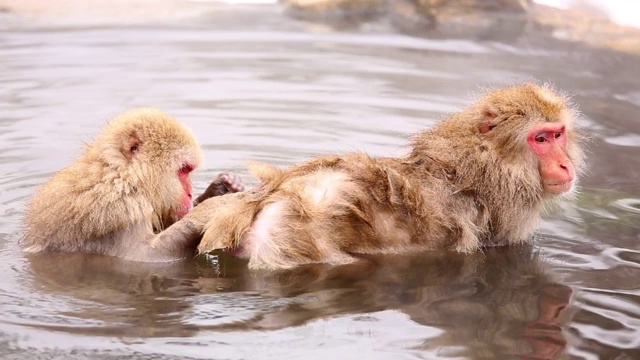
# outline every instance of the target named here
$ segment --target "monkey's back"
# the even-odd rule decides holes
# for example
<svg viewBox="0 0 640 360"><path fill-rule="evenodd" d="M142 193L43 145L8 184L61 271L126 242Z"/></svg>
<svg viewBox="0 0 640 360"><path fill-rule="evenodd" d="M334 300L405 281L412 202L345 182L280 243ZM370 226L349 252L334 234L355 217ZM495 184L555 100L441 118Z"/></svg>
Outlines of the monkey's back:
<svg viewBox="0 0 640 360"><path fill-rule="evenodd" d="M23 235L21 242L27 252L38 252L47 250L58 251L86 251L102 253L101 248L108 248L107 244L101 244L100 241L108 241L110 233L126 228L128 217L139 217L144 203L139 200L139 196L120 179L106 178L92 170L91 161L83 155L71 165L55 174L49 181L39 188L29 203L25 214Z"/></svg>
<svg viewBox="0 0 640 360"><path fill-rule="evenodd" d="M360 152L342 157L323 157L283 171L258 165L253 170L262 181L260 188L241 195L227 196L218 199L213 215L208 223L199 249L204 252L219 248L237 248L236 253L249 258L251 266L257 268L280 268L315 262L342 263L352 261L351 253L405 252L446 247L450 242L454 221L442 210L450 207L450 190L442 180L435 177L425 177L400 160L388 158L374 159Z"/></svg>

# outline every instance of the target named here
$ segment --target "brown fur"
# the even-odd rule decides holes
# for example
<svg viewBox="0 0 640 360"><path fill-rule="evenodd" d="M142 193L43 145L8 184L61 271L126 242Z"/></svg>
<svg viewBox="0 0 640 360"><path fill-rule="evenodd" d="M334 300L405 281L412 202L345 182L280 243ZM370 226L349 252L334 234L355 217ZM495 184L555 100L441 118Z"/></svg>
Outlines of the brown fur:
<svg viewBox="0 0 640 360"><path fill-rule="evenodd" d="M205 228L199 251L206 252L221 248L230 248L249 258L251 268L285 268L313 262L343 263L352 261L352 253L399 253L422 249L446 248L462 252L474 252L482 247L525 242L530 238L544 207L559 198L544 191L538 167L538 159L528 147L526 138L532 126L546 122L564 122L567 129L567 155L579 170L583 164L581 137L574 125L576 114L564 98L545 86L525 84L491 92L467 110L454 114L430 130L423 131L413 138L411 154L403 158L372 158L362 153L320 158L282 171L265 165L254 165L252 171L263 183L260 188L241 194L207 201L186 218L194 229ZM497 127L486 134L479 130L489 121Z"/></svg>
<svg viewBox="0 0 640 360"><path fill-rule="evenodd" d="M29 204L24 221L25 227L22 242L27 252L56 251L96 253L143 261L163 261L182 257L190 250L192 253L199 239L185 236L183 228L156 234L178 220L177 212L186 193L177 175L178 170L186 163L195 168L201 165L202 154L199 146L191 132L180 123L159 110L143 108L127 111L109 122L72 165L60 171L48 182L39 189Z"/></svg>

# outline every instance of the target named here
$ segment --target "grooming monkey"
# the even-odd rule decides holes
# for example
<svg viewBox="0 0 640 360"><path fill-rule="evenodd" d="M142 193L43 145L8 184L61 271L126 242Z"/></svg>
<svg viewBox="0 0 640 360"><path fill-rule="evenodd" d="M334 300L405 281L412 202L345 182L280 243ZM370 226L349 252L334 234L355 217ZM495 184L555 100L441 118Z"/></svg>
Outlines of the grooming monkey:
<svg viewBox="0 0 640 360"><path fill-rule="evenodd" d="M250 268L278 269L319 262L338 264L353 261L352 253L399 253L443 248L470 253L484 247L521 243L529 240L542 212L548 205L575 192L576 170L583 167L582 137L575 125L577 115L565 98L548 87L529 83L490 92L469 108L450 116L432 129L418 133L413 139L410 155L400 158L372 158L362 153L323 157L283 170L264 165L254 165L252 171L263 183L252 191L207 200L175 226L204 234L198 249L201 253L223 248L248 259Z"/></svg>
<svg viewBox="0 0 640 360"><path fill-rule="evenodd" d="M148 107L124 112L108 123L72 165L62 170L39 189L29 204L26 212L22 242L27 252L53 251L98 253L138 261L170 261L193 254L199 239L185 236L182 232L162 231L191 211L193 200L190 173L202 164L201 150L191 131L163 112ZM230 174L220 174L197 201L202 201L209 197L242 190L242 182Z"/></svg>

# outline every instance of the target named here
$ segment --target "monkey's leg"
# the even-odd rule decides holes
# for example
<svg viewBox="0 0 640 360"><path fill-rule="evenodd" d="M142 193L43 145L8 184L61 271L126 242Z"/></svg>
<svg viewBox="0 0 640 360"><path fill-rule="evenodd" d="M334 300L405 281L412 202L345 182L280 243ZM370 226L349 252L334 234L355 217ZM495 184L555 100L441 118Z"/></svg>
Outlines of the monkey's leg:
<svg viewBox="0 0 640 360"><path fill-rule="evenodd" d="M290 268L304 264L319 263L344 264L354 262L355 258L339 249L335 240L327 232L328 226L319 226L319 224L329 222L325 214L317 213L312 216L308 213L309 209L294 199L288 197L271 203L261 209L247 231L243 233L239 243L239 251L238 255L249 259L249 267L253 269L266 269L270 270Z"/></svg>
<svg viewBox="0 0 640 360"><path fill-rule="evenodd" d="M192 213L188 214L187 219L193 218L197 222L199 227L203 222L202 231L202 240L198 248L199 252L204 253L219 249L235 249L239 247L242 236L248 231L252 224L255 215L259 210L260 206L260 202L250 200L255 191L250 191L211 198L192 210Z"/></svg>

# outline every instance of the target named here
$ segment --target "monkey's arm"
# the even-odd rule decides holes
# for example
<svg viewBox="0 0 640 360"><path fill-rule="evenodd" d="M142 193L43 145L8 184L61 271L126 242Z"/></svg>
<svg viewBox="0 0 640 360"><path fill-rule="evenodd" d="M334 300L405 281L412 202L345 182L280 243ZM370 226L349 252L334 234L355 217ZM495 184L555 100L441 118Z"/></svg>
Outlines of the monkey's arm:
<svg viewBox="0 0 640 360"><path fill-rule="evenodd" d="M192 221L181 221L175 223L160 233L150 236L146 247L145 257L149 257L149 261L169 261L181 258L190 257L194 256L197 247L201 239L201 227Z"/></svg>
<svg viewBox="0 0 640 360"><path fill-rule="evenodd" d="M236 195L217 196L204 202L190 211L185 217L158 234L147 234L147 241L140 251L138 251L139 261L169 261L195 256L197 247L201 241L205 226L219 209L226 207L229 200L243 194Z"/></svg>
<svg viewBox="0 0 640 360"><path fill-rule="evenodd" d="M198 245L201 239L201 230L205 224L199 225L191 220L180 220L169 227L160 233L155 234L144 224L139 224L131 227L120 233L111 236L111 241L114 245L112 250L105 254L118 257L128 260L146 262L160 262L173 261L194 256Z"/></svg>
<svg viewBox="0 0 640 360"><path fill-rule="evenodd" d="M119 233L111 236L104 241L114 244L113 251L108 252L108 255L116 256L127 260L149 262L173 261L194 256L206 227L222 211L235 209L233 205L245 196L246 192L222 196L217 196L207 200L192 210L182 219L176 222L160 233L154 234L149 227L142 223L134 225Z"/></svg>
<svg viewBox="0 0 640 360"><path fill-rule="evenodd" d="M218 196L216 188L223 187L228 188L230 183L238 183L242 186L241 180L231 174L220 174L203 195L196 200L203 199L201 204L193 209L182 219L176 222L161 232L156 234L144 223L135 224L122 231L105 238L102 242L114 244L113 249L107 250L106 254L134 261L152 262L173 261L194 256L203 234L205 226L218 209L226 207L228 202L237 195ZM239 191L237 186L227 192ZM208 199L207 194L212 194L213 198Z"/></svg>

